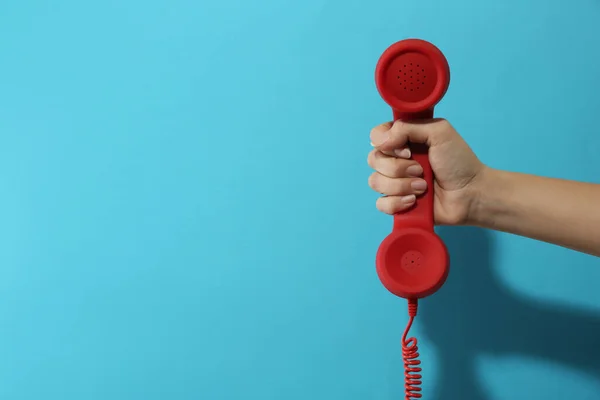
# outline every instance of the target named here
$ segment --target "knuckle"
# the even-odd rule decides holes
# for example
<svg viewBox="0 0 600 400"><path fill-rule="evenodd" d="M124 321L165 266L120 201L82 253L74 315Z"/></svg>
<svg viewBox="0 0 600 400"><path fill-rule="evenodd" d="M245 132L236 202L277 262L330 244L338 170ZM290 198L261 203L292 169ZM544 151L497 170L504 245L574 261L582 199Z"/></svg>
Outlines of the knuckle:
<svg viewBox="0 0 600 400"><path fill-rule="evenodd" d="M375 151L372 157L372 168L378 172L383 175L389 175L389 163L392 161L382 153L379 151Z"/></svg>
<svg viewBox="0 0 600 400"><path fill-rule="evenodd" d="M393 122L392 129L400 129L407 123L401 119L397 119Z"/></svg>
<svg viewBox="0 0 600 400"><path fill-rule="evenodd" d="M393 159L393 168L392 173L394 178L400 178L405 176L407 167L406 162L405 160L397 159Z"/></svg>
<svg viewBox="0 0 600 400"><path fill-rule="evenodd" d="M438 127L439 127L438 131L443 133L447 133L448 131L452 129L452 127L449 121L445 119L440 119L442 120L438 121Z"/></svg>
<svg viewBox="0 0 600 400"><path fill-rule="evenodd" d="M374 169L375 167L375 156L376 150L371 150L373 151L370 151L367 157L367 163L370 167Z"/></svg>
<svg viewBox="0 0 600 400"><path fill-rule="evenodd" d="M410 184L411 184L411 180L409 179L401 179L401 189L399 194L410 194L412 191Z"/></svg>
<svg viewBox="0 0 600 400"><path fill-rule="evenodd" d="M382 197L377 200L376 205L377 209L382 212L388 214L394 214L393 205L390 197Z"/></svg>
<svg viewBox="0 0 600 400"><path fill-rule="evenodd" d="M373 190L378 191L380 184L379 185L378 173L373 173L369 176L368 183L369 185Z"/></svg>
<svg viewBox="0 0 600 400"><path fill-rule="evenodd" d="M390 135L393 140L391 141L397 146L404 146L409 135L411 127L410 123L400 120L396 120L390 130Z"/></svg>
<svg viewBox="0 0 600 400"><path fill-rule="evenodd" d="M370 134L369 134L371 139L373 138L378 131L377 132L378 127L375 127L370 130Z"/></svg>
<svg viewBox="0 0 600 400"><path fill-rule="evenodd" d="M391 128L392 133L396 134L397 135L402 133L405 129L407 125L406 122L405 122L401 120L396 120L393 124Z"/></svg>
<svg viewBox="0 0 600 400"><path fill-rule="evenodd" d="M453 127L448 120L441 118L436 121L436 123L432 127L431 131L431 135L433 139L438 140L443 140L449 137L453 131Z"/></svg>
<svg viewBox="0 0 600 400"><path fill-rule="evenodd" d="M401 178L395 178L397 179L390 180L389 187L388 185L387 191L389 195L401 195L406 193L407 189L406 180Z"/></svg>
<svg viewBox="0 0 600 400"><path fill-rule="evenodd" d="M371 129L370 134L370 138L372 138L381 132L384 132L389 129L391 125L389 123L385 123L376 126Z"/></svg>
<svg viewBox="0 0 600 400"><path fill-rule="evenodd" d="M399 198L396 196L391 196L387 197L379 198L377 206L379 210L387 214L393 214L400 211L404 208L399 201Z"/></svg>

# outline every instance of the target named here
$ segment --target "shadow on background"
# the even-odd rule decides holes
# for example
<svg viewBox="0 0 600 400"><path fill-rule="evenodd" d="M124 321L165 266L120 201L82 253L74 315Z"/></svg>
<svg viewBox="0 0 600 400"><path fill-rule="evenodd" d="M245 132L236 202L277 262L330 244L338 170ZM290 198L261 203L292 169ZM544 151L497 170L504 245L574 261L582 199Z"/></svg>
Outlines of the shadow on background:
<svg viewBox="0 0 600 400"><path fill-rule="evenodd" d="M502 356L518 355L549 360L582 370L600 378L600 316L572 308L533 302L529 299L522 298L502 285L494 274L493 261L495 257L491 233L482 229L466 227L443 227L439 232L449 249L451 260L451 270L449 278L444 287L421 307L420 322L423 332L437 347L440 365L440 378L434 395L428 398L439 400L458 398L473 400L487 400L488 396L479 381L475 370L476 356L483 354Z"/></svg>

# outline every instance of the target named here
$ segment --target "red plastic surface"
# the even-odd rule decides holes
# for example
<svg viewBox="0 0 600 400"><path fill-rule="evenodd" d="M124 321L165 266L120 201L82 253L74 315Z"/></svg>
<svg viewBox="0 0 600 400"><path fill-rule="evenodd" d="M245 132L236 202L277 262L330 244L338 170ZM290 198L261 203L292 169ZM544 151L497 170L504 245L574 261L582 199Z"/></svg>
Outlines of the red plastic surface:
<svg viewBox="0 0 600 400"><path fill-rule="evenodd" d="M392 233L386 237L379 247L376 258L377 273L382 283L391 293L404 298L414 300L428 296L437 291L446 281L449 270L449 258L447 248L434 231L433 203L434 197L434 189L433 175L429 161L427 146L422 144L409 144L413 159L420 163L424 170L423 178L427 181L428 189L424 194L418 197L414 206L410 209L395 215ZM408 39L395 43L384 51L377 64L375 76L377 88L381 96L392 109L394 118L404 120L428 119L433 117L434 107L445 94L449 86L450 74L447 60L440 50L429 42L417 39Z"/></svg>

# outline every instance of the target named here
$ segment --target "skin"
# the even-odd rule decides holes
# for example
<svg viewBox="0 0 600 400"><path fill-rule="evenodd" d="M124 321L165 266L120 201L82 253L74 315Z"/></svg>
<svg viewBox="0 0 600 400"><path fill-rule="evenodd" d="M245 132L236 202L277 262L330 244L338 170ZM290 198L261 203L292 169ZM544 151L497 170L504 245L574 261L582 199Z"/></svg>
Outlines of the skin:
<svg viewBox="0 0 600 400"><path fill-rule="evenodd" d="M368 165L376 171L369 177L369 187L384 195L377 200L376 206L381 212L392 214L409 209L425 189L425 181L421 179L422 169L418 163L411 159L407 143L426 143L429 147L429 157L434 176L434 218L437 225L471 225L506 232L543 241L600 257L600 185L596 184L543 177L494 169L483 164L464 140L448 121L440 118L416 123L398 121L385 123L374 128L370 136L374 149L368 154Z"/></svg>

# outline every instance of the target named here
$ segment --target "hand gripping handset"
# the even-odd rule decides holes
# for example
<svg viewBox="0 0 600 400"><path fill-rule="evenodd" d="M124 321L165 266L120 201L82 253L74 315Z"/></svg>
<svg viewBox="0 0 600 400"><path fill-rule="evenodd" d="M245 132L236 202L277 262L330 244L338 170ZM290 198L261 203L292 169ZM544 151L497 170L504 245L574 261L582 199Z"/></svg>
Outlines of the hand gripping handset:
<svg viewBox="0 0 600 400"><path fill-rule="evenodd" d="M417 198L414 206L408 210L395 214L392 232L381 243L376 256L376 268L378 276L385 288L395 295L407 299L409 303L409 322L403 336L402 341L406 383L406 399L421 398L421 371L416 338L405 339L417 313L417 300L430 295L437 291L445 282L449 271L449 258L447 248L434 231L434 217L433 213L434 187L433 173L429 162L428 147L424 144L408 143L413 157L423 168L423 177L427 183L427 191ZM450 77L449 65L443 53L431 43L417 39L407 39L395 43L385 50L377 63L375 75L377 90L385 102L392 108L394 120L412 121L433 118L434 107L442 98L448 89Z"/></svg>

